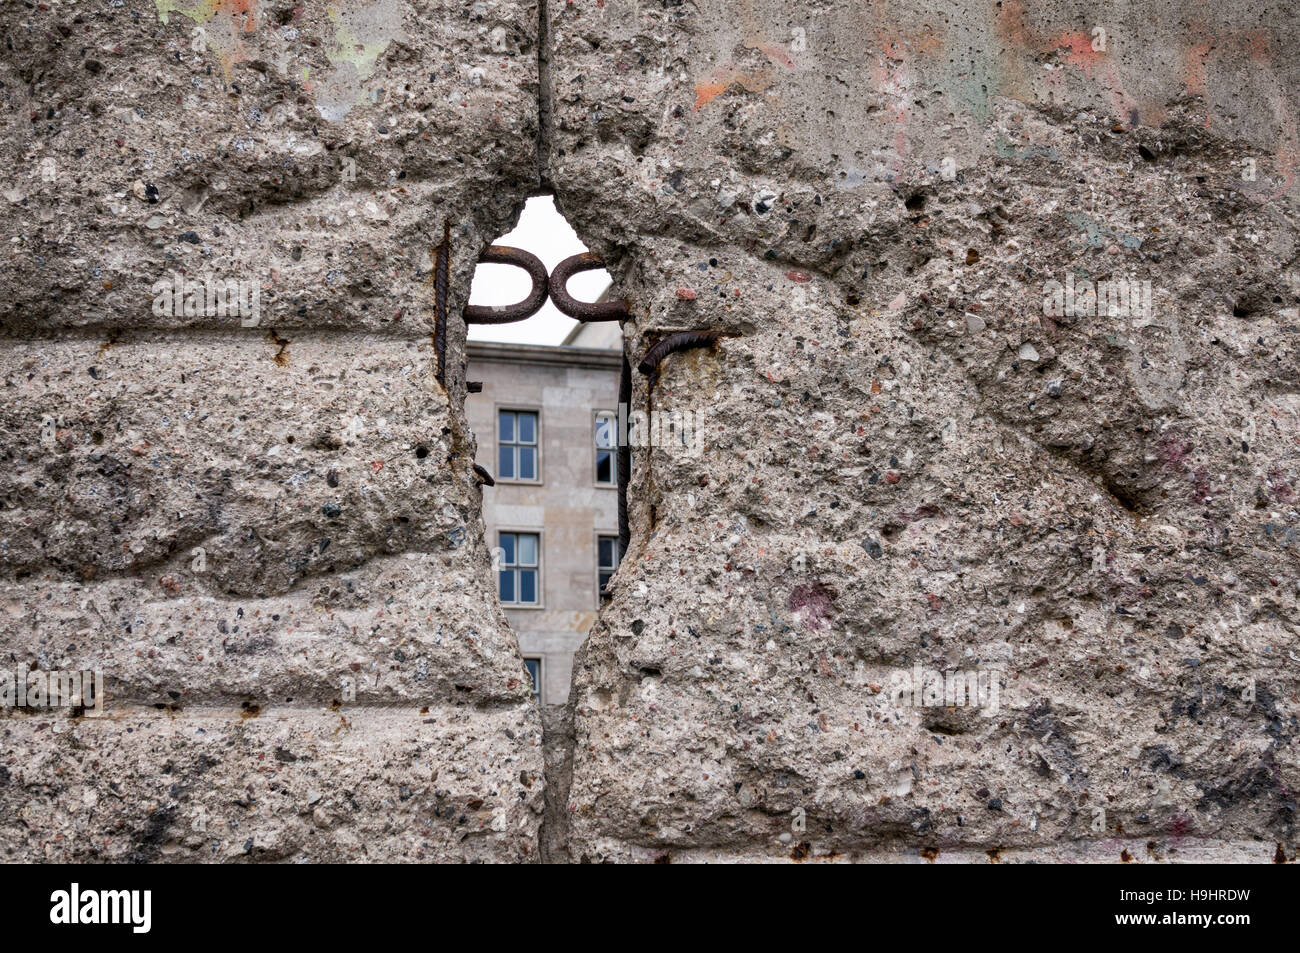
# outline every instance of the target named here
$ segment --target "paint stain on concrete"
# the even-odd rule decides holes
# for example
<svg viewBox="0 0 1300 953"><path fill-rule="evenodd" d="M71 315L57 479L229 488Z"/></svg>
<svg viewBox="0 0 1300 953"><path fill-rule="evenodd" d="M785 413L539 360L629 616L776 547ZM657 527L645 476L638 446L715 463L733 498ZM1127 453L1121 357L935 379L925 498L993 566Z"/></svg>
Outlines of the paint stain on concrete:
<svg viewBox="0 0 1300 953"><path fill-rule="evenodd" d="M693 109L697 110L710 103L718 96L734 85L738 85L751 92L760 93L766 91L770 86L772 81L770 72L764 71L750 74L731 67L725 67L696 82L695 86L696 98Z"/></svg>
<svg viewBox="0 0 1300 953"><path fill-rule="evenodd" d="M205 48L216 55L228 80L231 68L237 63L247 59L242 35L255 32L259 23L260 0L154 0L158 16L163 25L170 24L170 13L177 13L196 23L194 41L203 43Z"/></svg>
<svg viewBox="0 0 1300 953"><path fill-rule="evenodd" d="M365 95L364 83L373 75L379 60L392 42L407 40L402 25L402 12L399 0L378 0L374 3L333 6L327 7L327 14L335 28L334 44L325 50L332 67L316 91L316 109L326 121L340 121Z"/></svg>

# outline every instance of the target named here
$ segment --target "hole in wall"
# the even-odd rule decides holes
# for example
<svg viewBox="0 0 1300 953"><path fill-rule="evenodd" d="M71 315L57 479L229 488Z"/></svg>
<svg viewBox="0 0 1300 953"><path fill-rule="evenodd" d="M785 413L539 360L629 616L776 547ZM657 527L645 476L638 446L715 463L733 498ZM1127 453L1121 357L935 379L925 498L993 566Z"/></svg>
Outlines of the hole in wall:
<svg viewBox="0 0 1300 953"><path fill-rule="evenodd" d="M558 210L552 195L538 195L528 199L516 225L511 231L494 240L493 244L517 247L536 255L546 266L548 275L564 258L589 250ZM560 312L549 299L537 313L525 321L502 325L470 325L467 340L561 346L580 323ZM480 264L476 270L471 287L469 303L477 305L504 305L522 300L528 293L530 286L528 277L522 270L508 265ZM605 269L576 274L569 283L570 292L581 301L596 301L611 288L612 279Z"/></svg>
<svg viewBox="0 0 1300 953"><path fill-rule="evenodd" d="M475 462L493 476L495 484L481 488L485 547L492 555L492 582L535 687L535 697L543 707L565 703L568 698L574 654L583 643L602 605L601 586L617 565L610 552L618 537L618 490L610 478L617 464L611 459L609 415L617 419L623 336L618 322L581 323L561 313L549 299L539 312L525 321L499 325L469 325L466 378L477 386L465 396L465 413L476 442ZM538 195L527 200L515 227L492 242L521 249L539 257L550 274L564 258L589 250L558 210L553 195ZM516 303L527 296L531 284L524 271L507 265L479 264L471 286L470 304L491 306ZM609 272L599 269L576 274L567 284L571 295L592 303L611 293Z"/></svg>

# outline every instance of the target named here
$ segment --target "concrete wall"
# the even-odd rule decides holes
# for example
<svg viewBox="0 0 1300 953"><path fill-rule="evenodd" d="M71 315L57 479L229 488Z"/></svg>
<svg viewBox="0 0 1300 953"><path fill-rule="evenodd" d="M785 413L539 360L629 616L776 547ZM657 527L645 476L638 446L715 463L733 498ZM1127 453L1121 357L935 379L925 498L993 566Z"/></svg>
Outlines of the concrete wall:
<svg viewBox="0 0 1300 953"><path fill-rule="evenodd" d="M722 332L715 346L672 355L636 385L632 406L709 411L703 454L638 453L631 493L633 536L614 598L576 660L569 849L575 858L628 860L918 856L987 859L987 849L1115 861L1209 854L1254 859L1295 856L1297 564L1297 216L1297 18L1285 4L829 3L724 0L690 5L552 4L550 174L563 212L605 261L636 316L625 332L634 365L659 337L688 328ZM1124 316L1044 308L1050 282L1150 281L1153 308ZM956 707L893 691L919 665L922 672L996 674L1002 704Z"/></svg>
<svg viewBox="0 0 1300 953"><path fill-rule="evenodd" d="M541 535L542 599L539 608L507 608L506 613L524 656L543 658L542 704L563 704L568 698L573 655L595 621L598 609L596 535L617 535L617 489L595 484L593 423L596 411L616 411L621 354L586 349L470 344L468 377L483 382L482 392L467 399L467 419L478 441L477 461L497 479L496 486L483 489L483 515L488 549L496 546L499 530L532 531ZM540 415L541 481L536 485L500 479L496 455L497 415L499 409L536 410Z"/></svg>
<svg viewBox="0 0 1300 953"><path fill-rule="evenodd" d="M482 536L472 442L462 415L464 326L458 318L479 251L513 221L537 177L537 10L527 3L345 2L333 19L323 5L127 1L120 4L6 4L0 14L3 169L0 446L0 571L3 667L101 670L109 703L104 718L39 707L0 714L0 851L7 860L523 860L535 857L542 802L541 728L516 644L494 596ZM161 308L154 283L179 273L191 280L230 279L258 289L259 314ZM448 261L447 367L440 383L436 260Z"/></svg>
<svg viewBox="0 0 1300 953"><path fill-rule="evenodd" d="M1294 859L1295 851L1300 388L1297 235L1299 24L1286 3L976 3L595 2L531 3L377 0L322 7L266 1L123 0L122 5L8 4L1 11L0 333L0 557L6 666L103 670L109 717L32 708L0 714L0 847L6 859L527 860L833 859ZM633 364L664 335L697 328L721 332L713 346L673 354L636 382L633 407L708 413L703 453L640 448L630 489L632 540L614 596L576 659L569 721L551 719L545 802L542 725L490 573L465 400L463 307L476 258L534 192L547 188L634 308L622 331ZM252 282L261 293L258 320L157 307L156 281L178 274ZM1151 306L1124 314L1054 305L1064 284L1149 282ZM925 672L997 675L998 705L955 706L927 698Z"/></svg>

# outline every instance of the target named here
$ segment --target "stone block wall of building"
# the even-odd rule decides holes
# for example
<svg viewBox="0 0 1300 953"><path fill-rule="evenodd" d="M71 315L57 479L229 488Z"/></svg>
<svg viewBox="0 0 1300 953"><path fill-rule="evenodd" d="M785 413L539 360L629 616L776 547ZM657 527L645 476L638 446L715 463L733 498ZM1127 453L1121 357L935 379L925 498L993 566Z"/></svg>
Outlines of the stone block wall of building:
<svg viewBox="0 0 1300 953"><path fill-rule="evenodd" d="M483 383L482 391L467 398L466 414L478 447L478 462L495 478L495 486L483 490L483 516L488 549L498 547L498 532L527 532L540 536L540 600L535 608L509 607L505 611L524 657L542 659L541 704L562 704L568 699L573 655L596 620L599 606L596 536L617 536L617 490L614 486L596 484L594 430L596 412L616 412L621 356L618 351L479 343L470 344L468 376ZM540 481L526 483L503 479L497 462L498 411L519 409L539 415Z"/></svg>

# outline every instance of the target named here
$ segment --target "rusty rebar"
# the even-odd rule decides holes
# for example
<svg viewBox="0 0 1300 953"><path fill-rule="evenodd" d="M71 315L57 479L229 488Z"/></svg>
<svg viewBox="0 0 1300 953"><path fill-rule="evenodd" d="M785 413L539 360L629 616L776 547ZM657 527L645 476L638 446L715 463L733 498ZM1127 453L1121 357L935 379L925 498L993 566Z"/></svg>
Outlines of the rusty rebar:
<svg viewBox="0 0 1300 953"><path fill-rule="evenodd" d="M437 361L437 380L445 391L446 385L446 350L448 281L450 250L450 234L449 223L444 222L444 237L442 243L436 249L434 284L435 323L433 340Z"/></svg>
<svg viewBox="0 0 1300 953"><path fill-rule="evenodd" d="M590 252L584 252L565 259L556 266L549 279L550 296L557 309L569 316L584 322L621 321L629 318L629 309L626 301L619 299L601 302L583 302L572 297L567 290L567 282L574 275L580 272L604 267L603 261L596 255Z"/></svg>
<svg viewBox="0 0 1300 953"><path fill-rule="evenodd" d="M648 349L640 362L638 369L644 376L653 373L661 361L670 354L693 348L710 346L722 335L722 331L710 330L692 330L673 333Z"/></svg>
<svg viewBox="0 0 1300 953"><path fill-rule="evenodd" d="M631 468L630 449L624 427L624 422L627 416L632 392L632 380L630 364L625 354L622 363L619 391L619 419L617 423L617 470L619 555L620 559L625 554L630 543L630 530L628 514L627 494Z"/></svg>
<svg viewBox="0 0 1300 953"><path fill-rule="evenodd" d="M502 306L467 305L464 311L464 318L467 324L497 325L524 320L537 312L547 300L548 279L545 265L535 256L524 250L508 246L492 245L479 259L480 263L505 264L520 268L530 275L532 286L528 296L519 302Z"/></svg>
<svg viewBox="0 0 1300 953"><path fill-rule="evenodd" d="M488 471L478 463L474 463L472 466L473 471L478 478L478 482L482 485L491 487L495 485L495 481Z"/></svg>

